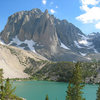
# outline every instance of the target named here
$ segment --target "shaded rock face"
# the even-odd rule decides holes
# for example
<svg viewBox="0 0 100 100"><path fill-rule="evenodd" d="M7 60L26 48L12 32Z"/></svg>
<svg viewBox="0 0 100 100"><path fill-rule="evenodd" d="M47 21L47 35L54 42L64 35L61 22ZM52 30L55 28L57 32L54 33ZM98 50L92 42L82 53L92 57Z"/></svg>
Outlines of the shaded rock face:
<svg viewBox="0 0 100 100"><path fill-rule="evenodd" d="M17 35L18 35L18 38L22 41L24 41L26 39L32 39L32 36L34 32L34 28L36 28L33 26L36 26L37 21L40 16L42 13L39 9L34 9L36 10L31 10L30 12L26 11L24 11L16 13L8 18L8 21L6 26L5 27L4 31L2 32L2 36L1 36L5 43L9 43L12 38Z"/></svg>
<svg viewBox="0 0 100 100"><path fill-rule="evenodd" d="M74 41L77 41L82 38L81 37L79 34L86 36L81 32L81 30L76 27L72 24L68 22L65 20L59 21L61 20L57 19L55 21L56 25L55 23L57 34L61 42L62 42L67 46L70 48L72 49L70 50L74 50L78 47L76 47Z"/></svg>
<svg viewBox="0 0 100 100"><path fill-rule="evenodd" d="M46 9L44 13L41 10L36 8L37 9L33 9L30 11L24 11L18 12L12 15L8 18L8 21L4 29L1 33L1 39L4 43L12 45L23 48L23 49L28 50L34 48L36 52L42 55L51 60L56 61L76 61L80 60L82 61L86 61L88 60L86 56L89 53L96 53L96 47L98 51L100 51L99 46L99 44L97 44L97 39L95 38L89 39L89 36L85 36L81 31L81 30L77 28L77 27L65 20L61 20L57 19L52 15L51 16ZM29 41L33 40L33 44ZM26 39L29 43L26 44ZM16 39L13 39L17 37L17 41Z"/></svg>
<svg viewBox="0 0 100 100"><path fill-rule="evenodd" d="M98 32L96 33L92 33L92 36L90 33L89 37L91 38L91 42L92 41L95 48L99 53L100 51L100 33Z"/></svg>
<svg viewBox="0 0 100 100"><path fill-rule="evenodd" d="M67 45L71 46L73 44L73 40L78 41L78 40L80 37L79 38L78 33L81 34L85 35L78 29L78 28L73 25L74 24L69 23L65 20L59 21L61 20L56 20L56 28L58 36L62 42L63 42Z"/></svg>
<svg viewBox="0 0 100 100"><path fill-rule="evenodd" d="M8 18L8 21L6 26L5 27L4 31L2 31L1 35L1 39L7 44L9 44L13 37L14 38L17 34L17 38L18 37L20 41L31 40L35 41L36 42L46 46L47 48L52 50L53 48L54 50L53 49L54 53L56 50L56 46L59 44L57 35L56 30L56 29L53 23L54 23L54 18L51 18L53 17L49 15L47 10L43 13L38 9L34 9L30 11L24 11L16 13Z"/></svg>

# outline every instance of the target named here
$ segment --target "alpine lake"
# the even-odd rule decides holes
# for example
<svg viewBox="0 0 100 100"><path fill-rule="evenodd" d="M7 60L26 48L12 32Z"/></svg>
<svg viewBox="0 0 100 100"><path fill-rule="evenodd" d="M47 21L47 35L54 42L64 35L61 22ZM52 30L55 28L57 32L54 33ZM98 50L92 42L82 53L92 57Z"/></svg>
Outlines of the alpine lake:
<svg viewBox="0 0 100 100"><path fill-rule="evenodd" d="M49 98L49 100L65 100L66 94L66 92L68 84L63 82L58 82L42 81L14 81L13 86L17 87L16 88L16 92L14 93L18 96L25 98L27 100L45 100L46 95L48 94ZM86 84L83 90L84 94L83 95L84 98L86 98L86 100L96 100L96 92L98 88L98 85L92 84Z"/></svg>

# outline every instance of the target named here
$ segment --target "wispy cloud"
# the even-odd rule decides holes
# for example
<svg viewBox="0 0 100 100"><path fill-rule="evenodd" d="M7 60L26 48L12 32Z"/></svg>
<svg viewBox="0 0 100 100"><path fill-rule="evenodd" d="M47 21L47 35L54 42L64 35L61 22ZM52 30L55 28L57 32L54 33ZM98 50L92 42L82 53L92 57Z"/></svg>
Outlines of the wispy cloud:
<svg viewBox="0 0 100 100"><path fill-rule="evenodd" d="M100 29L99 24L100 26L100 12L99 14L100 10L100 6L97 5L100 3L100 0L81 0L81 4L80 9L86 12L80 15L81 16L76 17L76 19L82 21L84 23L96 23L95 27ZM91 7L90 8L90 6L91 6Z"/></svg>
<svg viewBox="0 0 100 100"><path fill-rule="evenodd" d="M45 6L47 2L47 0L42 0L42 2Z"/></svg>
<svg viewBox="0 0 100 100"><path fill-rule="evenodd" d="M100 29L100 22L99 22L95 25L96 29Z"/></svg>
<svg viewBox="0 0 100 100"><path fill-rule="evenodd" d="M100 1L100 0L81 0L83 6L84 5L97 5Z"/></svg>
<svg viewBox="0 0 100 100"><path fill-rule="evenodd" d="M94 7L90 9L85 13L77 17L77 19L83 22L84 23L93 23L95 21L99 21L100 19L100 12L99 14L100 10L100 7Z"/></svg>
<svg viewBox="0 0 100 100"><path fill-rule="evenodd" d="M53 9L50 9L50 12L53 14L57 12Z"/></svg>

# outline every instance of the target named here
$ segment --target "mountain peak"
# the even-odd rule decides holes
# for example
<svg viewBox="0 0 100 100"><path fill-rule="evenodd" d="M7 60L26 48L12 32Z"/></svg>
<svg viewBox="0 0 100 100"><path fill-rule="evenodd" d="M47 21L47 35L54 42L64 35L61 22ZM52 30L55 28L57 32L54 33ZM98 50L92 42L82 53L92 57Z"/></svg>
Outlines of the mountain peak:
<svg viewBox="0 0 100 100"><path fill-rule="evenodd" d="M48 14L48 10L46 9L44 13L47 14Z"/></svg>
<svg viewBox="0 0 100 100"><path fill-rule="evenodd" d="M30 11L35 12L42 13L40 9L36 8L35 8Z"/></svg>
<svg viewBox="0 0 100 100"><path fill-rule="evenodd" d="M86 56L85 58L84 56L88 55L90 53L96 53L100 52L100 46L99 44L100 42L97 43L98 38L97 37L89 39L91 38L89 37L84 35L81 30L74 25L65 20L56 19L54 16L50 15L49 14L47 8L44 13L40 10L41 9L36 8L29 11L24 11L16 13L9 18L7 23L4 29L1 33L1 38L4 42L4 43L25 49L26 50L34 51L51 60L58 61L72 61L72 60L76 61L81 60L79 61L87 60Z"/></svg>
<svg viewBox="0 0 100 100"><path fill-rule="evenodd" d="M49 14L47 8L44 13L44 17L45 15L48 19L49 18Z"/></svg>

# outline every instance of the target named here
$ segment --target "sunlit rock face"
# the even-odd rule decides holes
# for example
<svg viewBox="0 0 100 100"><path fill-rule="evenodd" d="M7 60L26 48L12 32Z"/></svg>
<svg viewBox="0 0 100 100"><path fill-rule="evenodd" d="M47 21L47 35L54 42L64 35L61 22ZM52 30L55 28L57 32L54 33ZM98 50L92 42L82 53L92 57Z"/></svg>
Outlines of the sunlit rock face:
<svg viewBox="0 0 100 100"><path fill-rule="evenodd" d="M49 14L47 9L45 12L43 12L39 9L35 8L37 9L33 9L30 11L24 11L18 12L12 15L8 18L8 21L4 29L1 33L1 35L0 37L2 42L3 42L6 44L15 46L23 49L32 51L33 52L38 53L42 55L51 60L56 61L90 61L91 59L90 54L97 54L100 52L100 48L99 43L100 45L100 41L99 37L100 37L99 33L97 34L93 33L87 36L78 28L72 24L65 20L61 20L57 19L52 15Z"/></svg>

